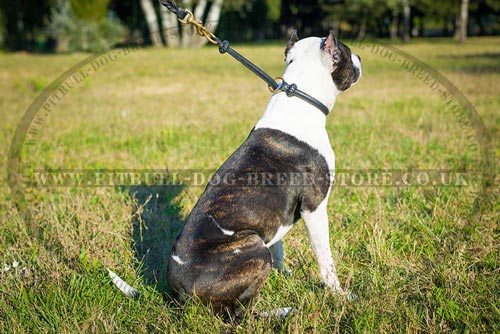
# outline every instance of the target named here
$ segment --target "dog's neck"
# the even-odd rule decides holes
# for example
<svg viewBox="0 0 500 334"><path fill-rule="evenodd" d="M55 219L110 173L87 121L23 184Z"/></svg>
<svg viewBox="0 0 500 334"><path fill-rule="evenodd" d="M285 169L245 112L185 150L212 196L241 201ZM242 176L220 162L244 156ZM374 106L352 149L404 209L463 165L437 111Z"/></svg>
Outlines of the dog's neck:
<svg viewBox="0 0 500 334"><path fill-rule="evenodd" d="M325 133L326 116L316 107L296 97L288 97L285 93L281 92L273 95L262 117L257 124L255 128L270 128L280 130L308 143L315 147L319 144L316 142L320 139L315 135L319 133ZM318 63L300 64L294 62L288 66L283 75L283 79L290 84L295 83L299 89L314 97L327 106L330 111L333 108L338 92L332 80L331 75L325 67Z"/></svg>

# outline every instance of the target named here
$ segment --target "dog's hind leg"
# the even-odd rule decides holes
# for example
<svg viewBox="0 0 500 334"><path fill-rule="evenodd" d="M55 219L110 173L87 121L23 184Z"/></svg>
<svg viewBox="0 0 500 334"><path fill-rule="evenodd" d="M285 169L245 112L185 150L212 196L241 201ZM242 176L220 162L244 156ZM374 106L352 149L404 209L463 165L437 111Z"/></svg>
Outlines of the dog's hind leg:
<svg viewBox="0 0 500 334"><path fill-rule="evenodd" d="M272 257L272 266L279 271L282 271L284 268L284 253L282 239L277 242L269 247Z"/></svg>
<svg viewBox="0 0 500 334"><path fill-rule="evenodd" d="M238 235L238 232L230 242L225 242L205 251L207 257L202 266L197 268L199 275L193 283L193 292L203 301L210 303L217 312L228 313L232 316L241 317L245 308L249 306L254 298L269 276L272 263L271 254L261 238L255 234Z"/></svg>
<svg viewBox="0 0 500 334"><path fill-rule="evenodd" d="M286 276L290 276L291 275L291 271L284 265L284 252L282 239L277 242L269 247L272 257L272 264L273 268L277 269L278 271Z"/></svg>

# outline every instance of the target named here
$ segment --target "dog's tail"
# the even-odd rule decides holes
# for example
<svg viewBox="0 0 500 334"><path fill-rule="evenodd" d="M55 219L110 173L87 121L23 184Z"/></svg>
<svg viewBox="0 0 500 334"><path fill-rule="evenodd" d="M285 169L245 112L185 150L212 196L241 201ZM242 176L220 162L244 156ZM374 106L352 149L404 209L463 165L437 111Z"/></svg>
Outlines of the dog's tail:
<svg viewBox="0 0 500 334"><path fill-rule="evenodd" d="M136 298L140 295L139 291L128 284L121 278L115 273L108 268L107 269L110 277L113 283L122 293L128 297L132 298Z"/></svg>

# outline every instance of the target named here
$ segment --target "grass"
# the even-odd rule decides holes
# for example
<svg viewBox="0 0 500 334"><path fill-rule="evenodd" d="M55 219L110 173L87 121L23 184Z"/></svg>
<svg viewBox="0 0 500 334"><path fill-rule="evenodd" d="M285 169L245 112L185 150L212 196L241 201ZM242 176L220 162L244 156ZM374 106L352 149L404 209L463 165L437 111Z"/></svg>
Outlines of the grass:
<svg viewBox="0 0 500 334"><path fill-rule="evenodd" d="M500 211L498 182L484 194L476 182L464 187L356 187L334 186L329 204L330 234L341 283L359 296L359 302L350 302L323 289L302 223L285 237L286 264L293 272L290 278L273 272L254 306L256 313L278 307L292 306L299 311L285 320L247 318L238 326L227 324L194 300L181 310L166 297L165 264L170 243L204 187L187 185L171 188L148 186L47 188L30 186L25 189L32 219L38 227L38 234L32 234L15 208L6 181L6 160L2 159L0 206L0 333L125 333L218 333L222 332L289 333L491 333L500 331ZM109 62L68 93L51 112L34 144L23 151L23 162L37 169L129 169L214 170L241 144L261 114L269 98L264 84L227 56L219 56L214 47L197 50L140 50ZM475 129L465 128L435 92L407 70L370 49L353 48L362 55L364 76L359 84L339 97L333 113L328 118L327 126L340 170L379 169L403 170L446 169L469 172L478 170L481 154L467 148L478 139L467 135ZM420 40L398 47L432 66L457 86L474 105L491 138L491 152L496 162L500 161L500 38L472 38L464 46L445 40ZM16 127L32 101L57 76L89 55L32 55L20 54L0 54L0 110L3 126L0 136L1 156L6 157ZM236 49L272 74L281 75L284 44L255 46L244 45ZM109 267L142 292L137 300L126 298L112 285L105 268Z"/></svg>

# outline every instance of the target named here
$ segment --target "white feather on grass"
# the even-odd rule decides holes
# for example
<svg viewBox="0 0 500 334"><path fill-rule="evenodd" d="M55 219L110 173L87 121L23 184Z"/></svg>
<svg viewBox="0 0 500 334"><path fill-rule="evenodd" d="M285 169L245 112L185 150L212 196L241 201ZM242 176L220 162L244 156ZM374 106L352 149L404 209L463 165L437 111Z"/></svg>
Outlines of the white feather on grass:
<svg viewBox="0 0 500 334"><path fill-rule="evenodd" d="M113 284L125 295L130 298L134 298L138 297L140 293L139 291L128 284L115 273L108 268L107 268L109 275L112 280Z"/></svg>

